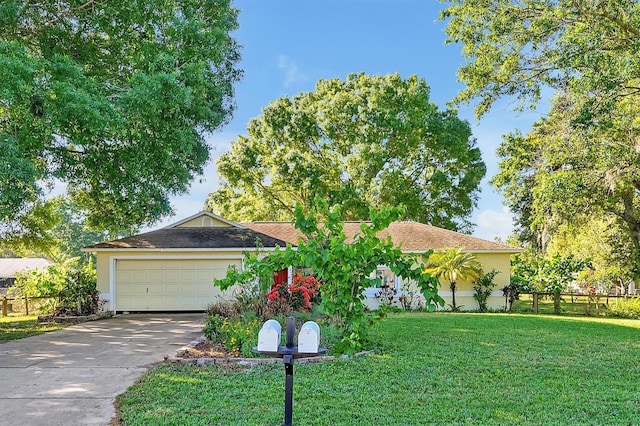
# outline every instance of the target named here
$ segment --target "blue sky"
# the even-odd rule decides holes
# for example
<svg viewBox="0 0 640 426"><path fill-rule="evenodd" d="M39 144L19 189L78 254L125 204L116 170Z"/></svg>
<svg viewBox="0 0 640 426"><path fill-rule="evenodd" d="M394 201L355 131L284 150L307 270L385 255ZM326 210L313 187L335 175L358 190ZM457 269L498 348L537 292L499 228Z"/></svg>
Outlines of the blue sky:
<svg viewBox="0 0 640 426"><path fill-rule="evenodd" d="M313 90L318 79L343 78L353 72L383 75L396 72L405 77L415 74L424 79L431 88L431 100L441 108L462 89L463 85L457 81L456 70L463 61L460 45L445 44L444 23L438 21L438 14L443 5L435 0L237 0L233 3L240 11L239 19L240 27L233 35L243 47L240 68L244 70L243 80L236 86L236 110L230 123L208 138L212 148L212 159L200 181L194 182L188 195L172 198L172 204L177 215L162 222L160 226L185 218L201 210L208 194L217 188L218 180L214 164L217 157L228 150L233 140L240 134L244 134L248 120L261 114L261 109L277 98ZM495 151L503 134L519 129L525 133L540 115L535 113L514 113L510 101L503 100L478 122L473 115L472 107L458 106L458 116L469 121L488 170L482 189L478 206L471 217L476 226L474 235L482 238L507 237L512 231L511 216L502 204L502 197L494 192L487 182L498 171Z"/></svg>

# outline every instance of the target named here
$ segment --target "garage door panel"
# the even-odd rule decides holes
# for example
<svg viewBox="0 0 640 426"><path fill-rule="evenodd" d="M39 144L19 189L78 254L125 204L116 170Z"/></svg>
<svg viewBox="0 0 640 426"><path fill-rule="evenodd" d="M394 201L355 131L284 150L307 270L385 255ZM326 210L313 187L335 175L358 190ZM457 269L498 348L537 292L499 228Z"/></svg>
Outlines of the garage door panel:
<svg viewBox="0 0 640 426"><path fill-rule="evenodd" d="M217 302L223 293L218 288L213 287L213 278L223 278L229 265L235 265L239 269L242 262L238 259L166 259L161 260L151 259L117 259L116 264L116 311L152 311L205 310L208 304ZM229 299L231 295L231 289L224 293L224 299Z"/></svg>
<svg viewBox="0 0 640 426"><path fill-rule="evenodd" d="M178 272L178 281L181 282L193 282L195 278L195 276L194 271L190 270L182 270Z"/></svg>
<svg viewBox="0 0 640 426"><path fill-rule="evenodd" d="M174 296L178 294L179 294L180 290L181 290L180 285L176 284L178 283L175 283L171 284L165 284L164 287L164 291L166 295L169 295ZM187 291L188 287L187 288L183 288L182 291Z"/></svg>
<svg viewBox="0 0 640 426"><path fill-rule="evenodd" d="M161 270L149 270L148 272L147 279L151 282L159 282L163 281L163 271Z"/></svg>

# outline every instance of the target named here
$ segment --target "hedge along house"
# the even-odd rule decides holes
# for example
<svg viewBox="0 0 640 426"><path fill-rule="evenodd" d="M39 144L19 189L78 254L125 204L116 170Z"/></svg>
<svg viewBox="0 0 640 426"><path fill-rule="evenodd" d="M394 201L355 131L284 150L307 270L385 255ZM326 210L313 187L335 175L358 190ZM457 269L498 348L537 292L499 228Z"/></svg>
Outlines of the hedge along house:
<svg viewBox="0 0 640 426"><path fill-rule="evenodd" d="M489 309L503 309L505 305L502 288L510 284L510 255L521 252L521 249L424 224L416 222L403 221L391 223L387 229L380 232L378 236L384 238L390 236L394 245L399 247L407 254L421 254L430 249L436 250L461 247L466 251L474 254L481 264L485 273L494 269L499 272L494 279L495 286L488 303ZM282 222L255 222L242 224L249 228L295 245L304 235L290 223ZM394 275L392 271L384 265L379 265L375 274L380 278L381 286L385 283L396 291L395 301L406 292L417 290L408 283L403 283L402 278ZM456 287L456 303L464 310L472 310L480 308L474 297L474 282L459 280ZM380 286L365 289L366 303L370 308L376 308L381 300L375 296L380 293ZM344 232L348 241L353 239L360 227L360 222L344 222ZM449 283L441 280L439 295L445 300L446 306L453 302Z"/></svg>
<svg viewBox="0 0 640 426"><path fill-rule="evenodd" d="M82 251L96 252L97 288L105 304L104 309L115 312L204 311L209 304L233 298L233 290L222 291L212 285L214 278L224 278L229 267L243 268L244 253L255 251L268 252L277 246L284 247L286 242L206 212L202 212L161 229L86 247Z"/></svg>

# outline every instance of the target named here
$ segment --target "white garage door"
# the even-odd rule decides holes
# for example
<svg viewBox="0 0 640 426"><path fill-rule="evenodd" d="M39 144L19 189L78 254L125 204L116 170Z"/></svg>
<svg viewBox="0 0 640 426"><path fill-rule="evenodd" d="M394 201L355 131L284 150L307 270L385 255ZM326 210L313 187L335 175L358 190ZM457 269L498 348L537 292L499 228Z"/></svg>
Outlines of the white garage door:
<svg viewBox="0 0 640 426"><path fill-rule="evenodd" d="M161 260L137 259L117 259L116 264L116 311L200 311L205 310L208 304L219 301L221 295L228 300L231 296L231 291L222 292L219 288L213 286L213 278L224 278L229 264L241 268L241 259L165 259Z"/></svg>

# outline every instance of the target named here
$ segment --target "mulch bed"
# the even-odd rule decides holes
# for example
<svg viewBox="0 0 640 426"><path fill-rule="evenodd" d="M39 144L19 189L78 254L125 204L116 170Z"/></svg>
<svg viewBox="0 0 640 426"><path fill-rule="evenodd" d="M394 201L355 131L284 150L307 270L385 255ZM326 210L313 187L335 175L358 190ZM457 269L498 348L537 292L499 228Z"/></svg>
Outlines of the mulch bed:
<svg viewBox="0 0 640 426"><path fill-rule="evenodd" d="M232 356L226 349L224 345L220 343L213 343L206 339L201 341L192 347L189 347L180 353L180 358L194 359L199 358L228 358Z"/></svg>

